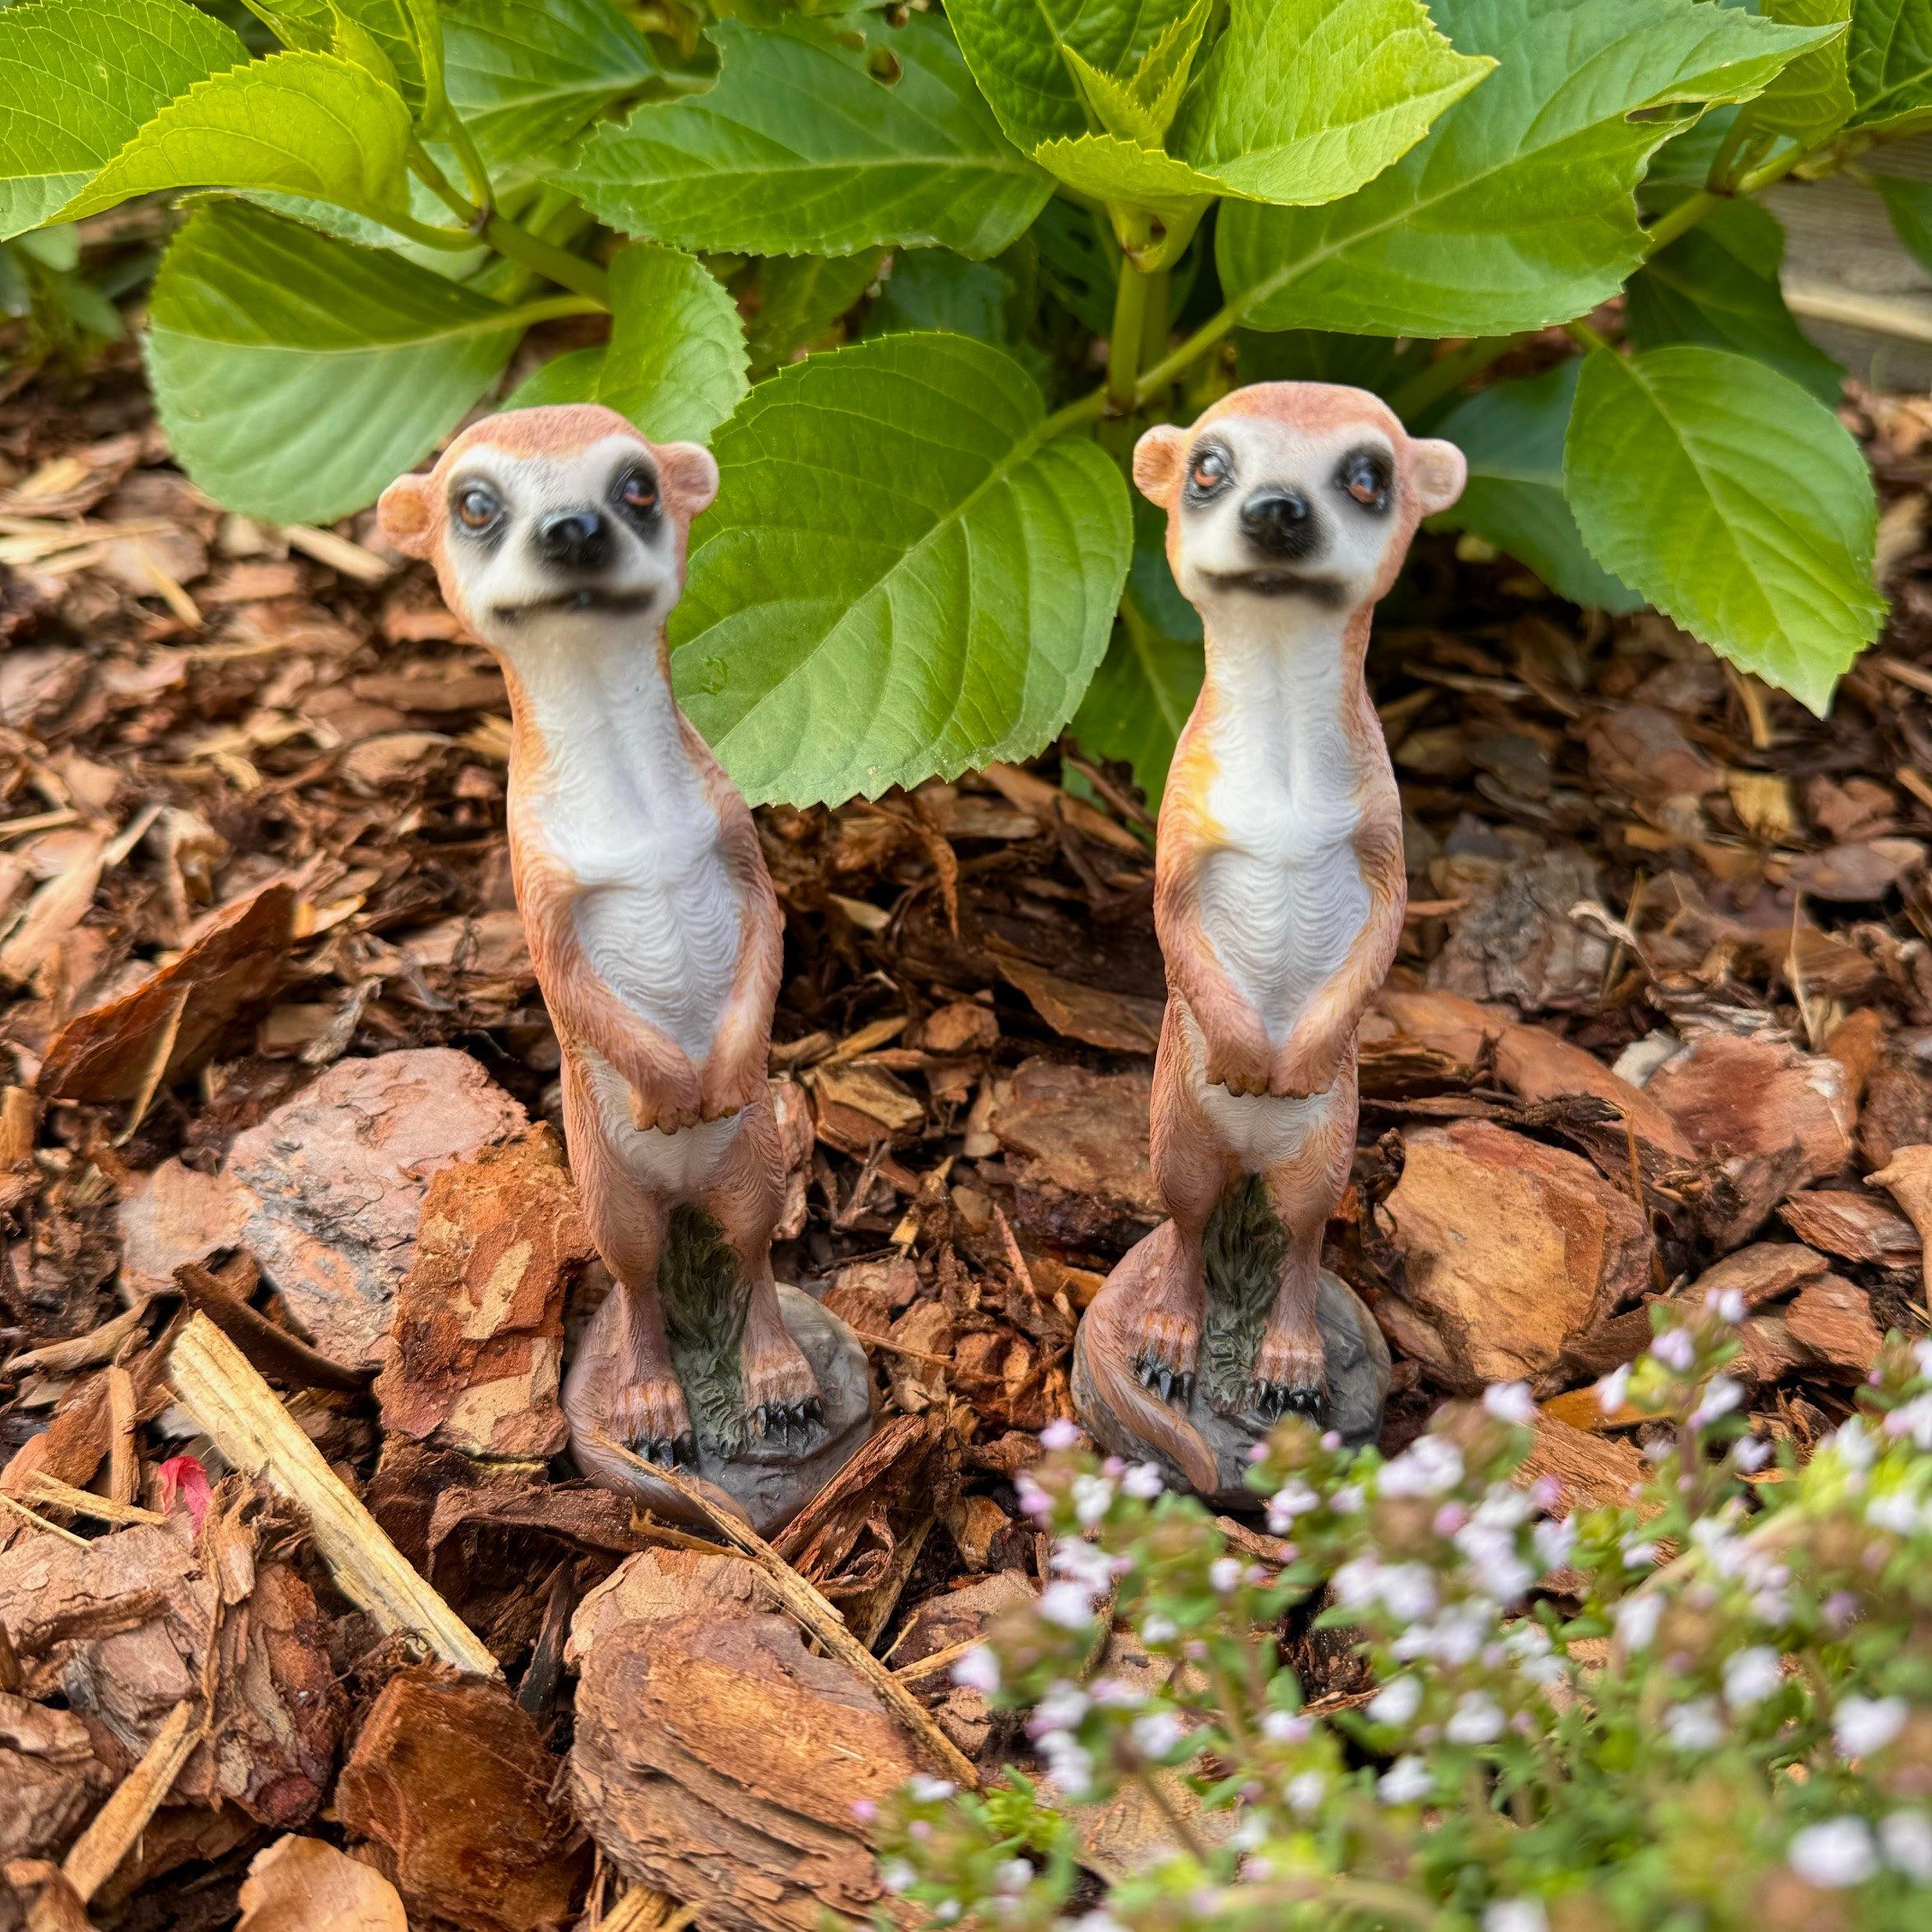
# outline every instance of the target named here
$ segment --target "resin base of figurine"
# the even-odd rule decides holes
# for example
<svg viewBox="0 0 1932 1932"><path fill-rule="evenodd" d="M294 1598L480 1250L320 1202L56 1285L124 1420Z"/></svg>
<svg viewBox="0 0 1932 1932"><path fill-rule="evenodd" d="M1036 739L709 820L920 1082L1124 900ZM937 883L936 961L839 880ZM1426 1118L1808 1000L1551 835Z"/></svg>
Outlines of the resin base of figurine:
<svg viewBox="0 0 1932 1932"><path fill-rule="evenodd" d="M1083 1316L1074 1343L1071 1384L1077 1414L1102 1449L1132 1461L1152 1461L1172 1485L1190 1488L1217 1507L1255 1506L1257 1499L1244 1485L1251 1448L1266 1438L1275 1420L1248 1408L1224 1413L1216 1400L1251 1388L1262 1324L1224 1301L1211 1302L1199 1368L1184 1405L1145 1386L1135 1369L1141 1313L1161 1273L1169 1264L1173 1228L1170 1221L1142 1240L1118 1263ZM1325 1425L1352 1447L1375 1441L1379 1434L1393 1368L1387 1345L1364 1302L1339 1276L1321 1270L1314 1312L1324 1351L1328 1385Z"/></svg>
<svg viewBox="0 0 1932 1932"><path fill-rule="evenodd" d="M811 1422L754 1438L734 1424L742 1412L732 1369L736 1351L731 1338L671 1331L672 1361L690 1409L695 1439L695 1461L679 1466L679 1476L730 1501L762 1537L775 1534L827 1485L873 1431L873 1385L865 1351L848 1325L797 1289L780 1283L777 1291L783 1327L808 1361L819 1392L820 1415ZM671 1485L653 1479L648 1465L599 1447L614 1434L608 1422L622 1371L619 1338L622 1297L613 1292L588 1324L564 1386L563 1405L572 1428L574 1455L585 1474L604 1486L628 1495L661 1519L704 1528L703 1517Z"/></svg>

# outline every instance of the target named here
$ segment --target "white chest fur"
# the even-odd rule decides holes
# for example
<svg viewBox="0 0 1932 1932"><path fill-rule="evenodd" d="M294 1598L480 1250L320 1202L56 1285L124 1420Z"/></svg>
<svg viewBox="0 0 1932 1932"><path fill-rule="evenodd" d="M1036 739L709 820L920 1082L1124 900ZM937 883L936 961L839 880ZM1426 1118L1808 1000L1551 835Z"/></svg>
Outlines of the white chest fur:
<svg viewBox="0 0 1932 1932"><path fill-rule="evenodd" d="M1285 622L1262 604L1251 631L1215 637L1216 700L1209 738L1218 768L1206 803L1223 841L1201 865L1197 888L1201 925L1230 980L1256 1008L1274 1044L1285 1041L1308 998L1340 965L1367 920L1371 906L1355 846L1361 820L1364 773L1344 722L1344 704L1354 700L1337 619L1301 610Z"/></svg>
<svg viewBox="0 0 1932 1932"><path fill-rule="evenodd" d="M725 861L719 815L685 749L671 696L649 642L641 639L629 651L566 667L552 663L523 679L546 750L545 767L526 795L520 823L577 882L572 917L588 963L624 1005L662 1031L699 1064L706 1058L736 974L745 914L742 893Z"/></svg>

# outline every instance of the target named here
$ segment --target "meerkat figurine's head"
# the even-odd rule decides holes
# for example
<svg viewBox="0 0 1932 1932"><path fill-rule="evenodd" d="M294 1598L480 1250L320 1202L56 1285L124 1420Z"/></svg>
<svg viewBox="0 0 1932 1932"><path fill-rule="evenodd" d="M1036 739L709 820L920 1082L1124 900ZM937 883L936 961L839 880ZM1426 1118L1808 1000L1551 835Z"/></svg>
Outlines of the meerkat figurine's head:
<svg viewBox="0 0 1932 1932"><path fill-rule="evenodd" d="M692 443L652 444L621 416L599 405L543 407L506 412L477 423L457 437L430 472L402 476L384 492L378 510L382 534L404 554L433 559L446 601L483 641L504 655L555 645L560 633L591 635L621 618L628 636L660 627L682 593L690 520L715 499L719 472L710 452Z"/></svg>
<svg viewBox="0 0 1932 1932"><path fill-rule="evenodd" d="M1169 515L1167 554L1180 589L1203 613L1237 618L1274 604L1285 618L1293 609L1340 611L1375 602L1394 582L1420 520L1455 502L1467 479L1465 457L1447 441L1412 438L1381 400L1358 389L1310 382L1270 382L1241 388L1211 406L1189 430L1167 424L1145 431L1134 450L1135 483Z"/></svg>

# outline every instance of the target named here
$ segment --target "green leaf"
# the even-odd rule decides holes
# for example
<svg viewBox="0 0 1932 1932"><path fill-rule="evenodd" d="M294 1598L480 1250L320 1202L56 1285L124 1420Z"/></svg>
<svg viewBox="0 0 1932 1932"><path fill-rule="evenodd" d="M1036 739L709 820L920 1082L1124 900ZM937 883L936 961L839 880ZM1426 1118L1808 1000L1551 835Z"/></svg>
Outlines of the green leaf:
<svg viewBox="0 0 1932 1932"><path fill-rule="evenodd" d="M198 208L167 251L154 285L146 342L148 373L172 449L193 478L226 507L280 520L327 522L368 503L391 479L421 460L499 375L528 318L387 253L334 240L244 202L220 200Z"/></svg>
<svg viewBox="0 0 1932 1932"><path fill-rule="evenodd" d="M46 0L0 11L0 237L9 237L46 223L160 108L196 82L248 58L235 33L179 0Z"/></svg>
<svg viewBox="0 0 1932 1932"><path fill-rule="evenodd" d="M1845 123L1855 107L1847 70L1849 33L1844 31L1799 56L1742 113L1743 124L1751 135L1785 135L1808 147L1821 143ZM1788 24L1845 28L1852 17L1855 0L1759 0L1758 11L1764 17Z"/></svg>
<svg viewBox="0 0 1932 1932"><path fill-rule="evenodd" d="M599 402L620 412L653 441L706 440L747 392L747 348L738 311L731 294L694 256L644 244L634 244L617 254L611 266L612 336L608 346L566 352L543 365L505 402L506 409L559 402Z"/></svg>
<svg viewBox="0 0 1932 1932"><path fill-rule="evenodd" d="M1203 34L1215 10L1216 0L1195 0L1185 14L1172 20L1129 74L1119 78L1097 69L1073 48L1063 49L1063 56L1090 107L1105 130L1145 147L1160 146L1180 107Z"/></svg>
<svg viewBox="0 0 1932 1932"><path fill-rule="evenodd" d="M270 190L322 200L382 222L408 213L406 157L412 124L402 100L361 68L332 55L296 51L277 54L201 81L157 114L101 169L92 184L60 209L61 219L76 219L155 190L215 187Z"/></svg>
<svg viewBox="0 0 1932 1932"><path fill-rule="evenodd" d="M695 527L688 589L673 621L674 667L682 703L749 796L760 801L835 801L1036 751L1067 722L1106 648L1132 541L1125 483L1090 438L1050 433L1038 388L1007 354L957 336L929 334L885 337L796 363L757 387L714 440L723 480L718 504Z"/></svg>
<svg viewBox="0 0 1932 1932"><path fill-rule="evenodd" d="M1071 186L1106 200L1168 207L1209 196L1231 195L1282 204L1318 204L1349 194L1414 144L1440 114L1479 81L1495 62L1458 54L1436 30L1421 0L1233 0L1229 23L1180 110L1168 153L1135 135L1131 115L1109 90L1127 92L1070 46L1065 59L1109 129L1097 134L1081 126L1031 147L1035 159Z"/></svg>
<svg viewBox="0 0 1932 1932"><path fill-rule="evenodd" d="M760 263L759 274L759 302L746 331L752 368L762 374L790 360L799 349L818 342L860 299L879 272L884 258L883 251L869 251L857 255L840 257L772 257ZM943 258L986 273L998 273L947 254Z"/></svg>
<svg viewBox="0 0 1932 1932"><path fill-rule="evenodd" d="M1468 462L1468 480L1459 501L1439 521L1474 531L1525 565L1553 591L1580 605L1622 614L1642 608L1646 600L1596 565L1585 547L1566 494L1563 472L1565 442L1582 362L1573 357L1532 380L1499 382L1462 400L1432 431L1460 447Z"/></svg>
<svg viewBox="0 0 1932 1932"><path fill-rule="evenodd" d="M1159 804L1178 736L1198 696L1205 668L1201 619L1173 583L1164 551L1165 517L1138 496L1134 505L1134 549L1127 586L1111 646L1072 722L1072 731L1090 751L1127 762L1151 805Z"/></svg>
<svg viewBox="0 0 1932 1932"><path fill-rule="evenodd" d="M1191 13L1194 0L952 0L947 11L973 77L1013 142L1028 152L1050 141L1076 138L1089 131L1090 121L1081 88L1066 54L1075 54L1090 69L1112 77L1135 71L1173 26Z"/></svg>
<svg viewBox="0 0 1932 1932"><path fill-rule="evenodd" d="M1395 164L1348 198L1317 209L1275 210L1239 202L1223 209L1217 234L1221 280L1250 327L1305 327L1385 335L1467 336L1511 333L1574 317L1614 294L1644 255L1633 191L1647 159L1677 124L1651 111L1671 105L1746 98L1831 29L1794 29L1693 0L1436 0L1435 15L1460 51L1495 56L1499 69Z"/></svg>
<svg viewBox="0 0 1932 1932"><path fill-rule="evenodd" d="M266 18L287 46L297 51L332 51L363 65L354 48L359 38L373 45L380 62L370 67L373 75L391 79L413 112L419 115L438 106L443 94L443 43L434 0L273 0L266 5L249 0L250 7Z"/></svg>
<svg viewBox="0 0 1932 1932"><path fill-rule="evenodd" d="M1932 182L1886 175L1872 177L1872 184L1881 195L1898 239L1922 266L1932 271Z"/></svg>
<svg viewBox="0 0 1932 1932"><path fill-rule="evenodd" d="M1628 285L1626 311L1630 336L1643 349L1688 342L1736 350L1777 367L1827 404L1835 405L1842 391L1845 372L1805 336L1785 305L1778 275L1786 241L1781 223L1767 209L1750 202L1728 201L1711 210L1700 224L1651 258Z"/></svg>
<svg viewBox="0 0 1932 1932"><path fill-rule="evenodd" d="M644 105L625 122L598 129L558 179L613 226L685 247L772 254L845 254L883 245L944 245L971 256L989 256L1008 246L1034 220L1051 184L1000 135L942 20L917 14L897 30L873 25L869 53L810 20L764 26L726 20L708 30L720 52L719 79L710 91L673 103ZM897 78L875 77L868 61L888 51L897 65Z"/></svg>
<svg viewBox="0 0 1932 1932"><path fill-rule="evenodd" d="M1894 137L1932 122L1932 0L1855 0L1847 51L1850 85L1855 106L1851 125L1884 128Z"/></svg>
<svg viewBox="0 0 1932 1932"><path fill-rule="evenodd" d="M1580 378L1567 444L1566 482L1579 530L1596 560L1724 655L1789 692L1823 716L1839 676L1876 634L1885 609L1872 583L1877 510L1870 471L1857 445L1831 411L1783 375L1732 352L1680 345L1626 358L1604 351L1588 357Z"/></svg>
<svg viewBox="0 0 1932 1932"><path fill-rule="evenodd" d="M1012 291L998 265L967 261L946 251L906 251L894 256L889 275L866 317L865 332L869 336L917 330L947 330L996 345L1007 343L1009 336L1008 308Z"/></svg>
<svg viewBox="0 0 1932 1932"><path fill-rule="evenodd" d="M444 11L447 96L487 161L497 167L558 151L600 115L656 77L661 69L649 43L607 0L457 0Z"/></svg>

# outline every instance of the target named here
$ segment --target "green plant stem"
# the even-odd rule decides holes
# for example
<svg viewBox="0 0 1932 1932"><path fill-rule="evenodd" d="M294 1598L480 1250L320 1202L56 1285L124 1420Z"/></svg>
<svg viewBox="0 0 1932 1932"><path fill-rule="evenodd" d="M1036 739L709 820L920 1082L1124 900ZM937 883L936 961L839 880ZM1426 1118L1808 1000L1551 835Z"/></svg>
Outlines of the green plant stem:
<svg viewBox="0 0 1932 1932"><path fill-rule="evenodd" d="M495 191L486 166L465 124L452 110L446 115L450 143L463 169L471 200L481 216L496 211Z"/></svg>
<svg viewBox="0 0 1932 1932"><path fill-rule="evenodd" d="M1136 381L1141 363L1152 278L1136 267L1130 254L1122 253L1109 339L1106 391L1109 407L1114 413L1124 416L1132 413L1137 400Z"/></svg>
<svg viewBox="0 0 1932 1932"><path fill-rule="evenodd" d="M1724 198L1707 189L1698 189L1688 195L1661 216L1644 231L1645 258L1652 257L1707 217Z"/></svg>
<svg viewBox="0 0 1932 1932"><path fill-rule="evenodd" d="M1138 408L1177 381L1186 371L1213 349L1237 326L1247 305L1231 301L1152 367L1142 373L1136 387L1135 404Z"/></svg>
<svg viewBox="0 0 1932 1932"><path fill-rule="evenodd" d="M593 264L533 235L499 213L479 209L462 197L420 146L413 143L409 161L412 172L465 222L468 231L462 245L473 245L477 237L511 259L559 284L586 297L603 310L610 308L608 277ZM438 231L424 228L417 239L437 235ZM430 245L447 246L438 240Z"/></svg>
<svg viewBox="0 0 1932 1932"><path fill-rule="evenodd" d="M1609 349L1611 345L1608 339L1585 321L1579 318L1563 325L1566 333L1587 353Z"/></svg>

